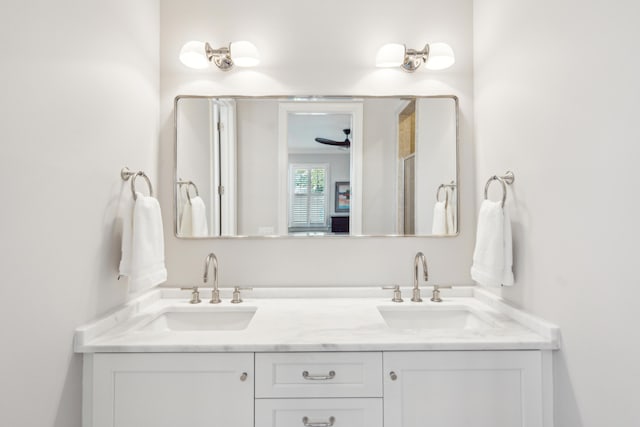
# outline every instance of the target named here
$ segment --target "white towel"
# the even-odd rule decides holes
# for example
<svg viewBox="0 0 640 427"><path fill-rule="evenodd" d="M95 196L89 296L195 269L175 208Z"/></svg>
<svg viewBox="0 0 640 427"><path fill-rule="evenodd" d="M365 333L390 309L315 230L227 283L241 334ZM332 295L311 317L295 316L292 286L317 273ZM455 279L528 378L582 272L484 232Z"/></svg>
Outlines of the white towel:
<svg viewBox="0 0 640 427"><path fill-rule="evenodd" d="M130 202L125 208L123 218L122 253L120 265L120 276L127 276L129 279L130 293L150 288L167 280L167 273L164 261L164 242L162 221L159 203L155 198L145 196L141 193L136 193L138 200Z"/></svg>
<svg viewBox="0 0 640 427"><path fill-rule="evenodd" d="M478 218L476 242L471 270L471 278L483 286L510 286L514 284L514 279L512 269L512 245L511 226L507 211L502 208L502 201L496 202L486 200L482 202Z"/></svg>
<svg viewBox="0 0 640 427"><path fill-rule="evenodd" d="M445 221L447 225L447 234L456 234L456 227L455 216L453 213L454 208L452 203L450 201L446 206L444 214L446 221Z"/></svg>
<svg viewBox="0 0 640 427"><path fill-rule="evenodd" d="M448 234L447 229L447 219L445 202L441 202L437 201L434 206L433 216L432 233L434 235L444 235Z"/></svg>
<svg viewBox="0 0 640 427"><path fill-rule="evenodd" d="M201 197L197 196L191 198L191 203L186 202L183 207L180 228L180 235L184 237L205 237L209 235L207 221L205 204Z"/></svg>
<svg viewBox="0 0 640 427"><path fill-rule="evenodd" d="M455 209L452 203L441 202L437 201L434 206L433 216L432 233L434 235L453 235L456 233L455 216Z"/></svg>
<svg viewBox="0 0 640 427"><path fill-rule="evenodd" d="M457 231L456 218L456 206L455 201L452 194L448 200L450 201L446 205L446 212L445 212L447 228L447 234L451 235L455 235Z"/></svg>

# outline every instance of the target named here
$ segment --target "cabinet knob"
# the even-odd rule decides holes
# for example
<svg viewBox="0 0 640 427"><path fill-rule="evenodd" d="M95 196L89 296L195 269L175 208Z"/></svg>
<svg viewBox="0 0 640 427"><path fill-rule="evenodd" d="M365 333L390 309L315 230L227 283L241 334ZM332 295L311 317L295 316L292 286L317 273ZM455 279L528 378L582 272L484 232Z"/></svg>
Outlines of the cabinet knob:
<svg viewBox="0 0 640 427"><path fill-rule="evenodd" d="M390 371L389 375L392 381L393 379L393 381L397 380L397 375L394 371Z"/></svg>
<svg viewBox="0 0 640 427"><path fill-rule="evenodd" d="M242 381L246 381L247 377L248 379L248 374L245 372L244 371L240 377L241 382Z"/></svg>

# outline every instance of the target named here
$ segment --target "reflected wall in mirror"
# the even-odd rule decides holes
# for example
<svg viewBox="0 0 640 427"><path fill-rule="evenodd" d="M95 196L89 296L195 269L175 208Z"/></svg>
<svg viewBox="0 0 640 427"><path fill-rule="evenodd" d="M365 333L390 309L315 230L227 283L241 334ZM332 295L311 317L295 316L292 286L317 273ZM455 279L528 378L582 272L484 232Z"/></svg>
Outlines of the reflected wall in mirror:
<svg viewBox="0 0 640 427"><path fill-rule="evenodd" d="M457 153L458 149L458 105L455 96L419 97L214 97L178 96L175 102L176 159L175 180L175 230L178 237L284 236L375 235L456 235L458 231Z"/></svg>

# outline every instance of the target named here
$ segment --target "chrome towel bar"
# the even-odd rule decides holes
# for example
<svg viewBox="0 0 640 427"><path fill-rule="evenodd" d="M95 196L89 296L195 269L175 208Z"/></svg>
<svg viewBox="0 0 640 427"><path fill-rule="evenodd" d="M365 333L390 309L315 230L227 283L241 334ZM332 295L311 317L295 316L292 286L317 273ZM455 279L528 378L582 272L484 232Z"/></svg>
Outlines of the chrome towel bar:
<svg viewBox="0 0 640 427"><path fill-rule="evenodd" d="M498 181L501 185L503 190L502 205L503 209L505 204L507 195L507 185L513 184L515 178L513 171L507 171L504 176L499 176L495 175L490 177L485 186L484 191L484 199L488 201L488 191L490 184L494 181Z"/></svg>
<svg viewBox="0 0 640 427"><path fill-rule="evenodd" d="M131 189L134 201L137 200L137 197L135 189L135 181L138 176L142 176L145 180L148 186L149 192L149 196L153 198L153 190L151 182L149 178L144 171L140 171L132 172L129 168L125 166L121 171L121 176L122 180L126 181L131 179Z"/></svg>
<svg viewBox="0 0 640 427"><path fill-rule="evenodd" d="M190 192L190 188L193 187L195 191L197 196L199 197L199 191L197 186L193 181L189 181L179 180L176 183L178 186L187 185L186 193L188 202L190 205L192 204Z"/></svg>
<svg viewBox="0 0 640 427"><path fill-rule="evenodd" d="M452 181L448 184L440 184L437 189L436 197L436 201L440 203L440 191L445 188L445 206L449 205L448 204L449 198L449 191L447 190L451 190L452 194L457 188L457 186L454 181Z"/></svg>

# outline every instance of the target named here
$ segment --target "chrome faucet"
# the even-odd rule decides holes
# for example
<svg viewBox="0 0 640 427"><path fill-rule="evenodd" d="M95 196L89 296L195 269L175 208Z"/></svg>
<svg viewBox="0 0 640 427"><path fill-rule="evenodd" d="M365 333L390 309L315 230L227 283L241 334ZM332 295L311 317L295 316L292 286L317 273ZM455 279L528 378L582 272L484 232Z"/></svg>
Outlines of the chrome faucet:
<svg viewBox="0 0 640 427"><path fill-rule="evenodd" d="M420 260L422 263L423 273L425 282L428 281L428 270L426 258L422 252L418 252L414 259L414 273L413 292L412 296L411 301L416 302L422 302L420 293L418 276L419 262Z"/></svg>
<svg viewBox="0 0 640 427"><path fill-rule="evenodd" d="M217 258L214 253L210 253L206 258L205 262L205 266L203 278L203 282L206 283L208 282L208 275L210 267L211 261L213 261L213 285L212 298L210 301L211 304L216 304L221 303L218 286L218 262Z"/></svg>

